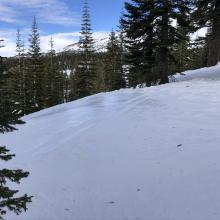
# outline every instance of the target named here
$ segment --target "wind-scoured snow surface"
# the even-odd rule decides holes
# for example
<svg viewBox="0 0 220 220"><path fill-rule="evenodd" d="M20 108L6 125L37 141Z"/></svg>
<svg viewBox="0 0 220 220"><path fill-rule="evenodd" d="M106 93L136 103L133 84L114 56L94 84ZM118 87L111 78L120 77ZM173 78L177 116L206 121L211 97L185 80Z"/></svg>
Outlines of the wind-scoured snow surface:
<svg viewBox="0 0 220 220"><path fill-rule="evenodd" d="M17 217L11 213L7 216L6 220L151 220L220 220L220 79L220 65L216 67L187 72L185 76L175 76L178 81L186 79L188 80L155 87L139 89L130 89L92 96L70 103L58 106L24 117L26 124L18 127L19 131L6 134L0 136L0 143L9 146L16 154L16 158L12 161L3 164L7 167L21 168L30 171L30 176L18 186L22 193L26 192L35 197L27 212Z"/></svg>

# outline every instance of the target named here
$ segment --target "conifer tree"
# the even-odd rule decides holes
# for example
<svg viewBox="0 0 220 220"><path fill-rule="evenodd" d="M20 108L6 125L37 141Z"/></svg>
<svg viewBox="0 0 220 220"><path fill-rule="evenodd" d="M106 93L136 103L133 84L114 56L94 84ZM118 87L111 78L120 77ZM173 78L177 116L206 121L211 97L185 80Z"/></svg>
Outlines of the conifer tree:
<svg viewBox="0 0 220 220"><path fill-rule="evenodd" d="M76 91L75 93L76 85L76 80L74 71L73 69L70 73L69 78L68 76L69 80L69 89L68 100L71 101L75 100L76 96L75 98Z"/></svg>
<svg viewBox="0 0 220 220"><path fill-rule="evenodd" d="M79 42L81 53L81 60L76 69L75 74L75 86L76 88L74 89L75 93L75 99L80 98L91 95L95 93L95 89L94 82L96 74L95 68L94 51L94 41L92 35L91 23L89 9L87 0L85 0L83 11L83 15L81 32L81 36Z"/></svg>
<svg viewBox="0 0 220 220"><path fill-rule="evenodd" d="M197 9L194 13L194 18L197 22L198 28L205 27L209 27L208 42L207 65L208 66L213 66L217 64L219 60L220 52L220 1L218 0L199 0L201 1L197 1Z"/></svg>
<svg viewBox="0 0 220 220"><path fill-rule="evenodd" d="M23 211L27 211L27 204L31 201L31 197L26 194L20 197L16 197L18 190L9 189L8 184L9 182L13 182L19 184L22 179L27 177L30 174L20 169L16 170L2 169L0 171L0 219L4 219L3 217L9 210L19 215ZM11 100L10 92L8 88L8 77L9 77L8 73L4 71L3 60L0 56L0 133L10 132L15 130L15 124L21 124L24 122L19 119L20 115L20 111L18 109L18 104L13 100ZM0 146L0 160L7 161L12 159L15 155L9 153L5 146Z"/></svg>
<svg viewBox="0 0 220 220"><path fill-rule="evenodd" d="M75 100L76 98L75 94L72 94L74 95L70 97L71 90L70 86L72 82L70 82L70 79L67 73L67 72L64 71L63 74L63 91L64 103ZM75 88L74 86L73 90Z"/></svg>
<svg viewBox="0 0 220 220"><path fill-rule="evenodd" d="M109 40L107 44L107 48L106 55L104 73L105 71L105 79L106 91L111 91L120 89L125 87L125 80L123 72L123 65L122 61L123 51L121 44L115 32L112 30L111 34L110 32Z"/></svg>
<svg viewBox="0 0 220 220"><path fill-rule="evenodd" d="M193 56L193 58L191 58L192 62L192 68L190 69L197 69L202 67L207 66L207 62L208 52L209 51L208 46L208 37L206 36L204 37L199 37L192 42L190 46L190 50L191 50L190 56Z"/></svg>
<svg viewBox="0 0 220 220"><path fill-rule="evenodd" d="M168 82L169 68L169 63L173 60L172 54L173 46L184 37L185 39L186 35L183 36L178 30L190 26L190 15L192 4L192 0L185 0L181 1L177 0L145 0L147 1L132 0L132 3L125 3L126 12L121 21L123 29L126 34L127 47L129 52L129 62L130 68L129 73L130 77L129 81L131 81L130 86L134 86L140 83L144 83L147 85L152 85L152 83L159 83L163 84ZM177 20L177 26L172 25L172 20Z"/></svg>
<svg viewBox="0 0 220 220"><path fill-rule="evenodd" d="M46 74L45 85L45 91L46 89L45 96L45 107L50 107L59 104L63 103L63 95L62 74L60 73L58 65L55 62L56 51L54 49L54 43L52 37L49 43L50 45L50 50L48 54L47 53L46 61L45 76Z"/></svg>
<svg viewBox="0 0 220 220"><path fill-rule="evenodd" d="M153 69L155 61L155 42L154 21L154 17L150 12L155 6L155 2L152 0L141 1L137 0L133 0L130 2L125 2L125 7L126 11L122 17L120 22L122 30L125 36L125 44L128 51L127 60L129 67L128 82L129 80L129 87L134 87L140 84L145 83L149 86L154 81L153 74Z"/></svg>
<svg viewBox="0 0 220 220"><path fill-rule="evenodd" d="M15 66L10 68L10 70L13 88L12 87L13 95L13 99L18 103L21 114L24 115L26 112L26 101L25 80L26 76L24 75L26 74L25 67L25 52L24 43L21 38L20 30L18 28L17 30L16 49L16 61L17 61Z"/></svg>
<svg viewBox="0 0 220 220"><path fill-rule="evenodd" d="M172 57L172 52L174 45L184 40L189 41L189 36L187 36L187 30L190 31L190 24L191 22L190 17L190 13L193 6L193 0L181 0L183 1L175 0L159 0L158 2L160 3L156 8L154 15L156 18L156 23L158 40L159 50L158 50L160 83L168 83L168 75L172 73L169 72L169 63L175 61L175 57ZM176 19L177 25L173 25L171 21ZM184 30L186 32L184 35Z"/></svg>
<svg viewBox="0 0 220 220"><path fill-rule="evenodd" d="M188 33L184 31L184 29L179 28L178 32L182 34L183 36L184 37L173 45L173 51L171 51L171 55L174 61L170 65L169 63L170 68L168 69L172 72L171 73L181 72L187 70L189 67L189 63L188 65L190 52L189 48L190 44L190 43L188 39Z"/></svg>
<svg viewBox="0 0 220 220"><path fill-rule="evenodd" d="M26 81L27 97L27 102L28 108L27 113L31 113L42 109L45 107L45 77L43 63L41 58L40 37L36 20L35 16L34 18L32 28L32 32L29 38L29 42L30 44L28 52L28 62L27 69L28 73Z"/></svg>
<svg viewBox="0 0 220 220"><path fill-rule="evenodd" d="M104 52L98 52L100 53L96 53L96 66L97 64L96 72L95 87L95 91L98 92L103 92L107 91L105 80L106 75L105 71L106 65L106 53Z"/></svg>

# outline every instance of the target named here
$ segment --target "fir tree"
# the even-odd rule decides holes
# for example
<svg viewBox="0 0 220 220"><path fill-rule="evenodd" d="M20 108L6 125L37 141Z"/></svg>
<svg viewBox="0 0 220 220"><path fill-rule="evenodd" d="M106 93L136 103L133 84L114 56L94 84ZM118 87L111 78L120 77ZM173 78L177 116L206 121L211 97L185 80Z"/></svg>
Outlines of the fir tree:
<svg viewBox="0 0 220 220"><path fill-rule="evenodd" d="M169 72L169 63L176 62L175 57L172 56L173 47L177 44L183 41L189 41L189 37L188 34L191 28L190 25L191 24L190 15L192 9L194 5L192 0L181 0L183 1L176 0L170 1L172 0L158 0L158 4L155 9L154 14L156 21L156 34L158 37L158 58L160 82L162 84L168 82L168 75L172 73ZM172 25L172 21L176 19L177 25Z"/></svg>
<svg viewBox="0 0 220 220"><path fill-rule="evenodd" d="M13 99L18 103L21 114L24 115L26 112L26 101L25 82L25 77L26 79L25 73L26 75L25 66L25 52L24 43L21 39L21 36L19 28L17 31L16 50L16 61L17 61L15 66L10 68L10 71L12 82Z"/></svg>
<svg viewBox="0 0 220 220"><path fill-rule="evenodd" d="M81 60L76 69L75 76L75 95L74 95L76 99L91 95L95 93L95 89L94 82L96 74L95 68L94 51L94 41L92 35L91 23L89 9L87 1L85 1L83 11L82 27L81 32L81 36L79 42L81 53Z"/></svg>
<svg viewBox="0 0 220 220"><path fill-rule="evenodd" d="M184 31L184 29L179 28L178 32L182 34L183 36L183 38L173 45L173 51L171 51L171 55L174 61L170 65L169 63L170 68L168 69L172 72L171 73L181 72L187 70L189 67L189 63L188 65L189 59L189 54L190 52L189 47L190 43L188 39L188 33Z"/></svg>
<svg viewBox="0 0 220 220"><path fill-rule="evenodd" d="M50 107L55 105L63 103L63 91L62 78L62 74L60 73L58 65L55 62L56 51L54 49L54 43L52 37L49 43L50 45L50 50L46 58L46 65L45 72L46 76L45 83L45 91L46 89L45 96L45 103L46 107Z"/></svg>
<svg viewBox="0 0 220 220"><path fill-rule="evenodd" d="M119 40L114 31L112 30L111 34L110 34L108 43L107 44L107 50L106 55L104 73L105 71L105 79L106 91L111 91L120 89L125 87L125 80L123 72L123 62L122 64L123 49Z"/></svg>
<svg viewBox="0 0 220 220"><path fill-rule="evenodd" d="M220 1L218 0L199 0L201 1L197 1L197 9L194 13L194 18L197 22L198 28L204 27L208 27L209 29L208 41L207 66L213 66L217 64L219 60L220 50Z"/></svg>
<svg viewBox="0 0 220 220"><path fill-rule="evenodd" d="M98 92L103 92L107 91L105 79L106 75L105 71L106 65L106 53L104 52L98 52L100 53L96 53L96 66L97 64L96 72L95 87L95 91Z"/></svg>
<svg viewBox="0 0 220 220"><path fill-rule="evenodd" d="M26 80L27 103L28 107L27 113L31 113L42 109L45 107L45 77L42 59L41 56L40 41L40 37L37 25L36 18L34 17L32 28L32 32L29 39L30 46L28 52L28 63L27 68L28 74Z"/></svg>
<svg viewBox="0 0 220 220"><path fill-rule="evenodd" d="M153 76L153 69L155 61L155 46L154 19L153 15L149 12L156 6L153 0L140 1L138 0L132 0L131 3L126 2L125 7L126 11L121 19L120 23L125 37L125 44L128 51L127 58L127 62L129 66L129 73L128 75L129 87L134 87L140 84L145 83L150 86L155 80Z"/></svg>
<svg viewBox="0 0 220 220"><path fill-rule="evenodd" d="M76 91L75 93L76 86L76 82L75 73L73 69L70 73L69 78L69 88L68 101L73 101L76 97L75 98Z"/></svg>
<svg viewBox="0 0 220 220"><path fill-rule="evenodd" d="M125 3L126 12L121 20L122 26L126 35L126 41L129 54L128 60L130 65L129 76L130 86L135 86L139 83L144 83L147 85L151 85L155 83L159 83L163 84L168 82L169 68L169 63L175 59L172 55L173 46L187 36L177 31L190 26L190 14L192 5L192 1L188 0L178 1L180 0L156 0L158 1L150 0L142 1L136 0L132 0L132 3ZM172 25L172 20L177 20L177 26Z"/></svg>
<svg viewBox="0 0 220 220"><path fill-rule="evenodd" d="M19 190L13 190L8 187L8 182L13 182L19 184L22 179L27 177L30 174L20 169L16 170L2 169L0 171L0 219L3 219L3 216L8 212L6 211L11 211L19 215L23 211L27 211L27 203L31 202L31 198L26 194L19 197L15 197ZM0 133L10 132L15 130L15 124L21 124L24 122L19 119L20 115L20 111L18 109L18 104L13 100L11 100L10 92L8 88L8 77L9 77L8 73L4 71L3 60L0 56ZM0 160L6 161L10 160L16 155L10 154L8 150L4 146L0 146Z"/></svg>

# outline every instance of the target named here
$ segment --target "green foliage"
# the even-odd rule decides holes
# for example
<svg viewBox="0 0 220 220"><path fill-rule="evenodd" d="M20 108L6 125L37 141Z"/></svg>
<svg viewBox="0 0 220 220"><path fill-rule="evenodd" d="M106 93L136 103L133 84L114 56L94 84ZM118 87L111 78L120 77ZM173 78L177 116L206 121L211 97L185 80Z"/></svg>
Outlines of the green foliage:
<svg viewBox="0 0 220 220"><path fill-rule="evenodd" d="M96 64L94 58L94 41L92 35L90 16L89 9L87 1L86 0L84 6L83 11L83 15L81 32L81 36L79 42L79 44L81 52L81 58L80 62L76 68L74 75L75 87L74 91L75 91L74 95L75 99L76 99L91 95L95 93L95 88L96 68Z"/></svg>
<svg viewBox="0 0 220 220"><path fill-rule="evenodd" d="M49 52L45 58L44 63L45 61L45 71L44 69L45 75L45 94L44 98L45 102L45 107L49 107L63 103L64 92L63 77L62 73L59 70L59 68L54 59L56 55L56 51L54 50L54 46L52 38L51 38L50 42L50 46L51 48Z"/></svg>
<svg viewBox="0 0 220 220"><path fill-rule="evenodd" d="M217 1L213 0L201 0L196 2L196 7L197 5L195 12L193 13L196 26L197 29L204 27L208 27L209 29L207 36L207 53L206 62L207 66L213 66L217 64L219 60L220 52L220 1L218 0Z"/></svg>
<svg viewBox="0 0 220 220"><path fill-rule="evenodd" d="M6 62L1 56L0 59L0 133L7 132L14 130L14 125L24 123L19 119L18 119L21 114L18 103L12 100L11 99L12 95L11 94L10 80L10 76L8 72L4 71L4 63Z"/></svg>
<svg viewBox="0 0 220 220"><path fill-rule="evenodd" d="M32 28L32 32L29 39L30 46L28 52L27 66L26 87L26 101L27 109L26 114L31 113L45 108L45 79L44 68L41 55L40 42L40 37L37 25L36 18L34 18Z"/></svg>
<svg viewBox="0 0 220 220"><path fill-rule="evenodd" d="M27 204L31 202L31 197L26 194L22 196L18 197L15 197L16 195L19 191L17 190L13 190L8 187L7 186L8 181L13 182L19 184L22 179L27 177L29 174L28 172L24 172L24 171L20 169L14 170L5 169L1 169L0 172L0 219L5 219L2 217L6 214L8 210L13 212L18 215L24 211L27 211ZM10 152L4 147L0 147L0 159L6 161L12 159L15 155L7 153Z"/></svg>
<svg viewBox="0 0 220 220"><path fill-rule="evenodd" d="M11 211L19 215L23 211L27 211L27 204L31 201L31 197L26 194L19 197L15 197L19 190L14 190L10 189L7 185L9 181L19 184L22 179L27 177L30 174L20 169L16 170L2 169L0 171L0 219L3 219L3 216L8 212L6 211ZM10 79L9 74L5 71L3 59L0 56L0 133L9 132L16 130L15 125L25 123L19 118L21 113L19 109L19 105L11 98L10 89ZM10 160L16 155L10 154L6 147L0 146L0 160L6 161Z"/></svg>
<svg viewBox="0 0 220 220"><path fill-rule="evenodd" d="M189 40L188 33L191 28L190 25L191 21L190 18L190 14L193 4L190 0L179 1L159 0L156 1L152 0L143 1L133 0L130 3L126 2L125 5L126 12L121 19L121 24L125 34L126 46L128 50L128 54L127 58L129 66L129 86L135 86L139 84L153 85L159 83L167 83L170 72L169 67L171 63L175 61L173 54L174 47L182 40ZM172 25L172 20L176 20L177 24L176 26Z"/></svg>
<svg viewBox="0 0 220 220"><path fill-rule="evenodd" d="M123 16L120 21L123 32L125 36L125 41L126 47L128 51L127 58L127 62L129 66L129 73L128 75L129 87L134 87L139 84L144 83L149 83L154 81L153 76L153 68L155 60L155 35L153 25L154 17L148 12L154 8L154 1L151 0L143 1L134 0L130 3L126 2L125 5L126 12Z"/></svg>
<svg viewBox="0 0 220 220"><path fill-rule="evenodd" d="M109 40L107 44L107 48L104 66L105 78L105 83L106 91L112 91L120 89L125 87L126 83L125 84L125 79L123 65L123 49L120 42L119 38L116 35L114 31L112 31L109 37Z"/></svg>

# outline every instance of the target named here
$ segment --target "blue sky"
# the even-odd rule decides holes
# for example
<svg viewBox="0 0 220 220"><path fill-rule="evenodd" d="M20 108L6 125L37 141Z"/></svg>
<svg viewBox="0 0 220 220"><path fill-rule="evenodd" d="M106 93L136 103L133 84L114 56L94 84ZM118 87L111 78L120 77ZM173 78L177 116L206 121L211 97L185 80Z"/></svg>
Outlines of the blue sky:
<svg viewBox="0 0 220 220"><path fill-rule="evenodd" d="M25 40L30 32L33 16L37 16L38 24L41 34L41 46L43 51L48 50L48 42L51 35L53 36L57 50L60 50L67 45L77 41L79 35L83 2L83 0L0 0L0 38L5 39L5 48L0 49L0 55L11 56L9 55L14 55L15 37L15 33L18 26L20 28ZM90 8L92 22L92 26L94 33L94 37L97 39L106 37L112 28L117 29L119 18L122 11L125 0L88 0Z"/></svg>

